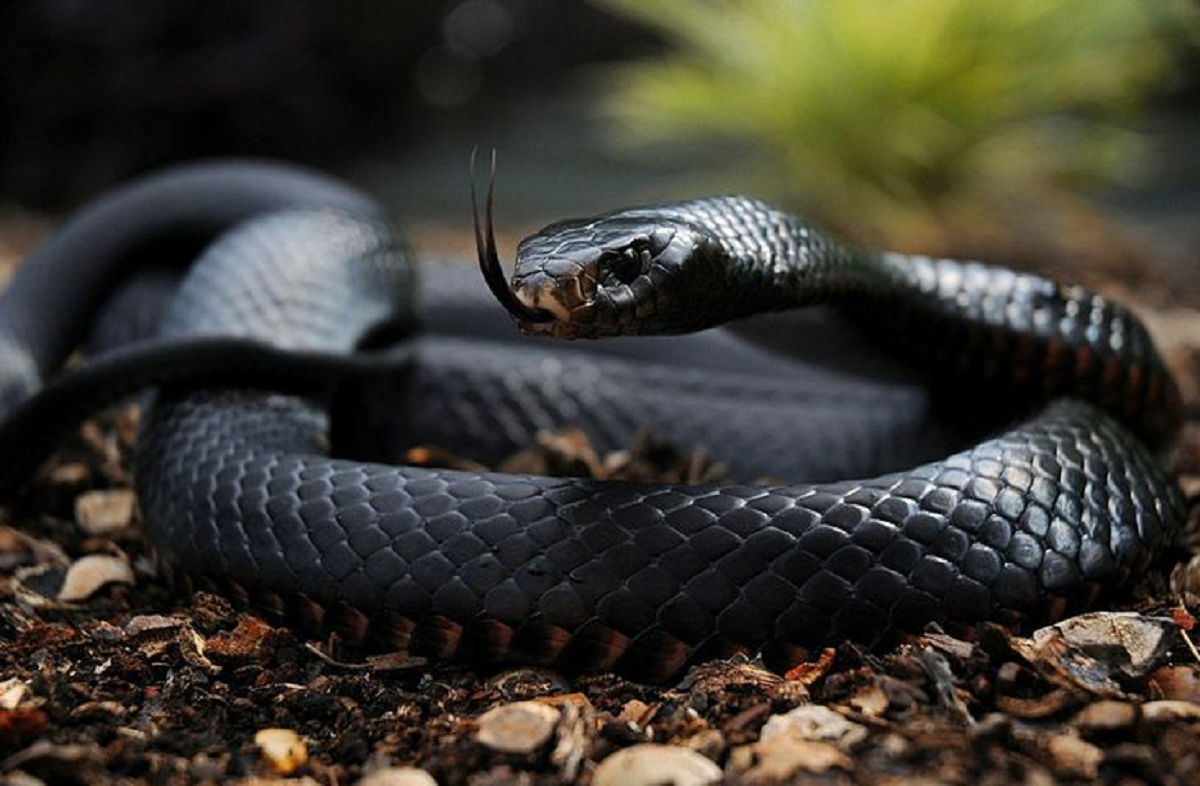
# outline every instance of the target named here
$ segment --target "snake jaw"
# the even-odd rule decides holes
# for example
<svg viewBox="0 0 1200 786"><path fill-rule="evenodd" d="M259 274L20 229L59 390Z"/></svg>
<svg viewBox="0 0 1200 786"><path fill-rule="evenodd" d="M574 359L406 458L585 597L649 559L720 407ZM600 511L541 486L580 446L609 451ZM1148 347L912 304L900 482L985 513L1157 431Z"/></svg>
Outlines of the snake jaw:
<svg viewBox="0 0 1200 786"><path fill-rule="evenodd" d="M517 287L513 289L514 296L529 310L550 314L554 320L567 321L572 318L571 312L561 299L556 294L556 288L552 283L548 283L543 286L535 289L523 287ZM534 324L545 325L550 320L544 320Z"/></svg>
<svg viewBox="0 0 1200 786"><path fill-rule="evenodd" d="M523 327L529 324L547 322L555 319L554 314L536 307L530 306L515 294L507 281L497 252L494 230L494 193L496 178L496 151L492 151L490 175L485 200L486 236L480 222L475 181L475 165L478 149L472 151L470 167L470 183L474 232L480 269L489 288L500 303Z"/></svg>

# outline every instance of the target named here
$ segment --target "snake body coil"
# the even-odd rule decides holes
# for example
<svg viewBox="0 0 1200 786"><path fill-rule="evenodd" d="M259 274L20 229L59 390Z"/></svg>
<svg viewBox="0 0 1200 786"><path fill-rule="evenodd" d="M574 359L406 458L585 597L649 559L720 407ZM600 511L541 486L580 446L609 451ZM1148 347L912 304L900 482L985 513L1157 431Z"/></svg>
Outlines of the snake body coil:
<svg viewBox="0 0 1200 786"><path fill-rule="evenodd" d="M1074 598L1139 566L1180 527L1182 496L1132 429L1151 442L1168 437L1177 419L1177 393L1143 328L1127 311L1089 292L982 265L850 252L796 221L753 200L729 198L632 211L551 227L522 244L513 286L530 331L569 336L696 329L761 310L819 301L839 303L966 391L1001 387L1042 410L1030 420L951 456L870 479L806 485L671 486L419 469L328 456L329 402L358 402L372 385L398 391L400 441L421 442L451 421L483 444L546 424L547 411L566 422L630 421L670 400L703 428L752 433L744 451L775 434L784 447L759 465L800 466L817 454L851 454L858 433L926 432L920 416L905 420L905 392L879 396L842 381L826 394L785 381L735 381L740 366L763 372L752 347L718 332L666 346L701 357L694 363L616 348L611 354L564 353L537 360L517 344L485 344L476 337L438 335L395 344L415 319L413 263L368 199L315 176L269 165L225 164L176 170L139 183L85 211L24 266L0 302L1 389L9 413L0 428L0 451L10 462L0 479L11 492L28 468L27 439L52 420L47 400L80 410L151 383L160 391L141 438L136 480L146 527L167 572L186 583L212 586L308 628L336 628L351 639L440 656L619 668L662 679L694 659L737 649L759 650L780 663L840 637L873 642L932 621L974 621ZM117 284L146 238L167 232L216 239L194 262L160 317L156 337L105 352L78 369L41 383L76 343L97 305L96 286ZM333 432L369 442L382 416L359 402L335 417ZM606 381L623 373L647 378L646 391L611 392ZM891 470L914 450L868 450ZM844 404L825 426L813 421L830 395ZM261 197L231 207L229 196L250 187ZM609 415L592 414L588 396L613 405ZM780 391L807 390L791 412ZM779 399L781 409L756 411L762 397Z"/></svg>

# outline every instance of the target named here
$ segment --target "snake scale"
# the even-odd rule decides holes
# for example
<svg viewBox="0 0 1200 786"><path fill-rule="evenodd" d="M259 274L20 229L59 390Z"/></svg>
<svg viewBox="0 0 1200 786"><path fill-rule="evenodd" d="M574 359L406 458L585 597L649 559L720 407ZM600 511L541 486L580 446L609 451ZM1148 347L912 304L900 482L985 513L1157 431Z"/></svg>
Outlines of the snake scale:
<svg viewBox="0 0 1200 786"><path fill-rule="evenodd" d="M667 678L697 659L739 650L759 651L773 664L790 664L815 647L848 638L873 644L932 622L966 622L1062 606L1142 567L1181 527L1183 498L1151 451L1170 437L1180 413L1177 389L1141 323L1128 310L1086 290L983 264L853 251L789 215L742 196L698 200L552 225L521 243L511 284L499 273L488 189L486 234L476 222L482 264L493 293L529 334L568 338L697 331L763 311L830 303L885 351L937 382L937 398L905 383L854 380L835 371L796 371L772 346L803 340L786 315L768 318L757 342L724 328L688 336L565 344L513 337L482 282L422 268L437 285L419 283L411 256L371 198L316 173L271 162L226 161L178 167L137 180L83 208L22 265L0 299L0 489L11 498L69 424L101 404L153 387L156 396L143 421L135 470L142 515L163 571L182 586L214 588L307 630L335 630L352 642L475 661L525 661ZM644 422L725 453L746 483L683 486L441 470L385 463L408 445L455 441L493 459L541 427L578 423L616 447ZM950 452L931 412L948 400L967 413L977 439ZM1005 427L981 411L990 402L1019 402L1027 417ZM809 472L828 481L795 485L748 482L763 473ZM814 343L853 359L858 346L819 332ZM58 370L91 331L91 355L81 366ZM834 480L842 470L867 479Z"/></svg>

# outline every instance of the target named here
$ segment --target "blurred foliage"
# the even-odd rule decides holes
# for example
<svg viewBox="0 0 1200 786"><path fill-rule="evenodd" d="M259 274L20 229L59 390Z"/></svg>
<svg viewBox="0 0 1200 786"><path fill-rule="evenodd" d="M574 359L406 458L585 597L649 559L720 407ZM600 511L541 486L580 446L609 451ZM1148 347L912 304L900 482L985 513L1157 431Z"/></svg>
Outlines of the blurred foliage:
<svg viewBox="0 0 1200 786"><path fill-rule="evenodd" d="M723 187L752 188L863 240L905 246L926 244L965 221L995 221L1016 202L1036 211L1097 181L1124 180L1137 173L1140 137L1131 128L1143 100L1170 77L1179 53L1196 44L1200 6L1180 0L668 0L598 0L603 5L659 32L668 48L660 57L621 65L606 74L606 111L617 123L617 141L638 148L681 151L709 164L723 165Z"/></svg>

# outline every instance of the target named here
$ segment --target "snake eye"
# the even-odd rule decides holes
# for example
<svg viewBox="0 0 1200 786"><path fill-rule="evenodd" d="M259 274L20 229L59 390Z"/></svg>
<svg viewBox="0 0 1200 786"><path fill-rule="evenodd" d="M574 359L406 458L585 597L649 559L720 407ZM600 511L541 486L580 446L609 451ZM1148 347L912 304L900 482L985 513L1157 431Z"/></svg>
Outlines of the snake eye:
<svg viewBox="0 0 1200 786"><path fill-rule="evenodd" d="M631 284L643 271L643 263L648 260L649 254L635 245L631 245L618 252L614 252L608 261L608 269L610 274L623 284Z"/></svg>

